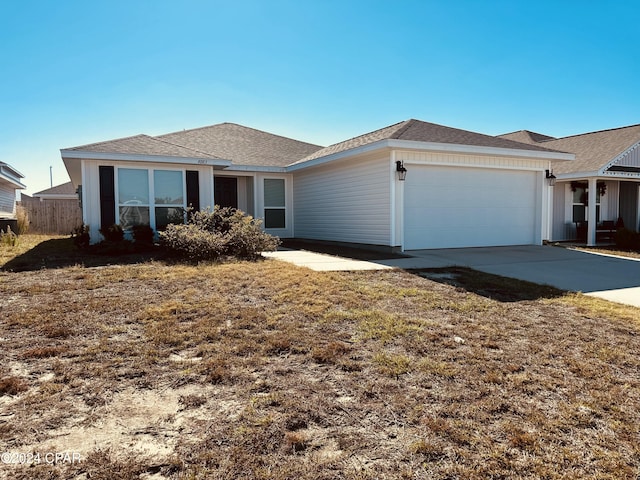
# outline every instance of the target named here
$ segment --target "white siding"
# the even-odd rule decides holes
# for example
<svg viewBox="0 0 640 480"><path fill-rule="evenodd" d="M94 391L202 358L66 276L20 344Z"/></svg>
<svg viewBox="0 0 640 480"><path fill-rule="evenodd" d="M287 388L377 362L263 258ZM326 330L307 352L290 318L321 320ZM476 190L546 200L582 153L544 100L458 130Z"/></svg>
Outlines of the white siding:
<svg viewBox="0 0 640 480"><path fill-rule="evenodd" d="M372 157L335 162L330 165L299 171L294 174L294 215L295 223L294 236L300 238L381 245L389 246L391 242L391 200L390 156L383 154Z"/></svg>
<svg viewBox="0 0 640 480"><path fill-rule="evenodd" d="M633 167L640 168L640 144L636 144L632 149L625 154L614 166L620 166Z"/></svg>
<svg viewBox="0 0 640 480"><path fill-rule="evenodd" d="M15 218L15 208L16 190L14 186L0 181L0 217L8 217Z"/></svg>
<svg viewBox="0 0 640 480"><path fill-rule="evenodd" d="M477 155L469 155L425 152L403 151L396 151L396 160L404 161L405 163L416 164L444 165L457 166L476 166L486 168L534 170L543 171L548 167L548 161L544 160L526 159L508 157Z"/></svg>
<svg viewBox="0 0 640 480"><path fill-rule="evenodd" d="M607 189L604 197L602 197L601 202L606 202L606 209L601 209L601 216L602 220L610 220L617 221L619 214L619 181L608 181L606 182Z"/></svg>

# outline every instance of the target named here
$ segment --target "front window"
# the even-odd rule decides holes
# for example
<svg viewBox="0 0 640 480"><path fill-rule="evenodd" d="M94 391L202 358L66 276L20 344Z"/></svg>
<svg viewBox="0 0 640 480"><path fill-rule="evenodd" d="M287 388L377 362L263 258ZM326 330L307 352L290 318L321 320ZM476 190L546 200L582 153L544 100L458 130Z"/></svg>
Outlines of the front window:
<svg viewBox="0 0 640 480"><path fill-rule="evenodd" d="M285 207L285 183L284 179L264 179L264 228L285 228L286 224Z"/></svg>
<svg viewBox="0 0 640 480"><path fill-rule="evenodd" d="M155 221L157 230L164 230L169 223L181 222L184 205L184 195L182 173L181 171L174 171L154 170L154 189L155 211Z"/></svg>
<svg viewBox="0 0 640 480"><path fill-rule="evenodd" d="M119 222L124 230L129 230L136 225L149 225L157 230L162 230L170 223L181 222L185 208L184 175L183 171L118 168L118 204Z"/></svg>
<svg viewBox="0 0 640 480"><path fill-rule="evenodd" d="M572 192L573 222L578 223L587 221L588 211L588 188L585 186L575 186ZM600 218L600 199L601 195L599 189L596 193L596 221L599 222Z"/></svg>
<svg viewBox="0 0 640 480"><path fill-rule="evenodd" d="M150 225L149 183L147 170L137 169L120 168L118 171L118 190L119 222L124 230L129 230L136 225Z"/></svg>

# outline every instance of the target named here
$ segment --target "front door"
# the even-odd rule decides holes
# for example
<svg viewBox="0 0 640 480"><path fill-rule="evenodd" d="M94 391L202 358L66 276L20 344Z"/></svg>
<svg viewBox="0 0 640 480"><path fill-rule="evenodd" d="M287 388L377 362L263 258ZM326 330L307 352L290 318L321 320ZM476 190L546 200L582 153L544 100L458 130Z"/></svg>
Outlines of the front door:
<svg viewBox="0 0 640 480"><path fill-rule="evenodd" d="M221 207L227 207L238 208L238 192L237 179L236 177L216 176L214 179L214 202Z"/></svg>

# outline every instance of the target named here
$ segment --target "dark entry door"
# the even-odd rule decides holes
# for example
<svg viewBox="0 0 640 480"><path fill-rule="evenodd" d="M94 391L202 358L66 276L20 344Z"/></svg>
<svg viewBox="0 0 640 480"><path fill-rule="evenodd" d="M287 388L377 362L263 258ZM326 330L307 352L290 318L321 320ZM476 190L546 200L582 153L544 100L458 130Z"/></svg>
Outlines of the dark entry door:
<svg viewBox="0 0 640 480"><path fill-rule="evenodd" d="M214 200L215 204L224 207L229 207L238 208L237 185L237 178L233 177L217 176L214 179Z"/></svg>

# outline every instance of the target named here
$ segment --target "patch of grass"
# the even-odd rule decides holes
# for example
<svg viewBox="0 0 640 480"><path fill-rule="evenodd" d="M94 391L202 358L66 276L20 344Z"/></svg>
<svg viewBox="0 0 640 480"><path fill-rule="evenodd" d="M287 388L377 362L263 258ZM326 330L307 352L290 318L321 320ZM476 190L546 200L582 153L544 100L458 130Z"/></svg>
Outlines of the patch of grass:
<svg viewBox="0 0 640 480"><path fill-rule="evenodd" d="M22 379L18 377L12 376L0 378L0 396L5 395L15 395L19 394L28 390L28 386L26 382Z"/></svg>
<svg viewBox="0 0 640 480"><path fill-rule="evenodd" d="M631 324L640 329L640 308L608 301L595 297L593 297L579 293L568 293L560 299L552 301L556 304L572 305L582 315L589 317L597 317L614 319L625 325Z"/></svg>
<svg viewBox="0 0 640 480"><path fill-rule="evenodd" d="M10 245L0 242L0 267L4 267L8 263L25 254L36 247L47 241L54 239L59 239L64 238L59 236L31 234L20 235L17 245ZM40 263L36 261L36 266ZM25 264L28 260L24 260Z"/></svg>
<svg viewBox="0 0 640 480"><path fill-rule="evenodd" d="M0 403L0 440L16 451L29 451L82 438L93 438L92 442L78 442L84 460L81 466L58 465L9 470L10 478L136 478L156 476L172 480L215 478L327 479L332 478L599 478L634 479L640 467L636 425L640 424L640 328L638 310L575 294L548 295L528 284L487 283L452 272L436 272L450 280L398 271L323 273L273 262L176 265L155 261L88 268L83 264L0 273L0 385L16 394L4 393Z"/></svg>
<svg viewBox="0 0 640 480"><path fill-rule="evenodd" d="M27 350L23 353L23 358L46 358L55 357L67 351L69 347L63 346L43 346L41 347L37 347L31 348Z"/></svg>
<svg viewBox="0 0 640 480"><path fill-rule="evenodd" d="M396 378L407 373L412 370L412 367L414 363L407 355L384 352L377 352L372 359L373 363L377 366L379 371L384 375Z"/></svg>
<svg viewBox="0 0 640 480"><path fill-rule="evenodd" d="M640 259L640 252L631 250L622 250L614 246L609 247L576 247L576 250L580 250L588 252L604 254L630 258Z"/></svg>
<svg viewBox="0 0 640 480"><path fill-rule="evenodd" d="M486 273L463 267L448 267L444 268L415 270L411 271L425 278L455 286L488 298L501 302L516 302L526 300L534 300L544 298L555 298L563 296L565 292L553 287L500 276Z"/></svg>
<svg viewBox="0 0 640 480"><path fill-rule="evenodd" d="M386 344L402 337L418 333L420 329L418 325L399 315L379 310L364 310L360 311L354 311L352 314L353 320L358 322L358 326L361 338L378 340L384 344Z"/></svg>
<svg viewBox="0 0 640 480"><path fill-rule="evenodd" d="M328 344L314 348L311 354L312 358L317 362L323 364L339 364L344 358L344 357L350 353L352 349L349 345L343 342L335 341L328 342Z"/></svg>

